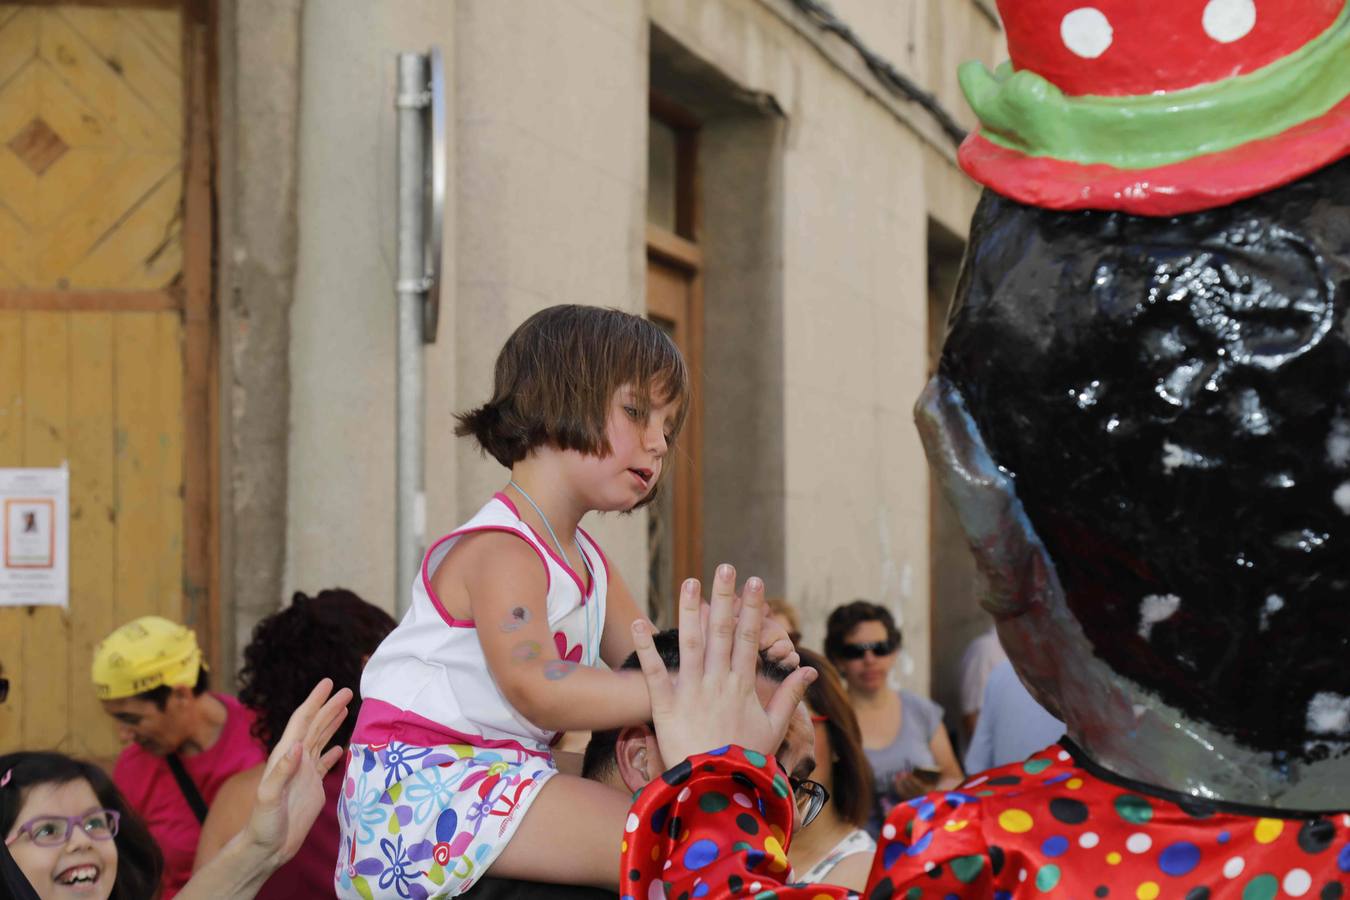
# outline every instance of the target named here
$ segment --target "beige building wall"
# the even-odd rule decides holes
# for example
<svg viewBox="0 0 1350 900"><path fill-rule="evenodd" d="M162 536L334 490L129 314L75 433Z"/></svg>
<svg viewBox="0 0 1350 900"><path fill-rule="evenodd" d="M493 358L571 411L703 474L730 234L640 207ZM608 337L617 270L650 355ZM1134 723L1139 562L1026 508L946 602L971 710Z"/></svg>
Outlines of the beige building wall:
<svg viewBox="0 0 1350 900"><path fill-rule="evenodd" d="M397 53L424 50L433 43L451 52L455 39L455 5L429 0L370 3L363 0L326 0L304 4L301 22L297 269L291 319L290 367L291 379L285 584L275 601L280 605L295 590L310 592L341 585L390 610L394 609L396 273L396 131L394 102ZM446 380L453 384L453 345L444 340L427 351L428 378L438 384L428 392L428 434L449 428ZM446 222L447 244L453 247L454 209Z"/></svg>
<svg viewBox="0 0 1350 900"><path fill-rule="evenodd" d="M652 23L746 91L771 98L787 119L783 151L781 252L783 472L778 486L785 523L782 585L775 586L802 610L806 643L819 646L830 608L859 596L891 607L907 636L900 678L918 691L930 688L929 491L927 468L912 420L912 405L929 374L927 251L929 217L963 235L978 193L955 166L953 145L923 110L886 92L843 40L826 35L787 0L733 3L716 0L652 0ZM952 70L973 47L991 64L1001 41L995 17L973 0L900 5L870 0L852 0L831 5L867 46L923 85L928 72ZM934 86L948 111L969 122L954 75ZM735 302L735 297L707 297L707 304Z"/></svg>
<svg viewBox="0 0 1350 900"><path fill-rule="evenodd" d="M641 3L600 0L557 0L547 3L458 0L456 28L456 276L451 317L455 354L453 389L439 392L439 403L460 411L489 399L495 357L511 331L533 312L558 303L592 304L643 312L646 136L646 20ZM507 471L467 443L440 432L429 446L428 480L453 473L455 490L431 499L430 531L444 533L468 517L507 479ZM589 517L582 524L596 537L641 604L646 580L646 513Z"/></svg>
<svg viewBox="0 0 1350 900"><path fill-rule="evenodd" d="M304 4L301 46L297 275L291 322L285 592L342 584L393 608L394 462L394 53L439 43L446 53L453 108L451 201L447 210L446 281L439 341L426 352L428 537L443 533L467 517L505 480L505 471L451 435L453 414L487 398L494 356L511 329L537 309L566 301L644 310L647 104L653 34L724 83L730 102L753 113L747 139L768 162L753 195L762 208L748 215L735 270L721 275L722 295L707 295L709 323L725 318L751 339L778 341L753 373L736 370L734 357L706 373L706 390L726 392L720 431L705 435L705 451L725 478L756 478L745 508L705 499L710 569L725 554L735 563L739 522L757 522L746 551L805 614L807 642L818 645L829 608L859 595L892 607L907 634L902 680L921 691L930 688L929 482L910 409L928 373L928 233L930 220L962 236L978 193L954 165L954 146L925 112L883 88L850 47L822 31L789 0L485 0L324 1ZM946 108L969 124L955 81L955 65L972 53L993 64L1002 41L986 0L838 0L831 5L870 47L932 91ZM646 515L639 513L589 522L640 601L646 590ZM736 129L709 125L725 186L736 189ZM749 291L774 304L775 321L735 320L735 304ZM746 433L779 436L772 446L737 446ZM737 395L741 381L760 386Z"/></svg>
<svg viewBox="0 0 1350 900"><path fill-rule="evenodd" d="M920 147L876 104L848 103L854 93L844 78L806 79L803 106L814 127L801 127L801 141L788 156L786 284L788 502L788 583L810 623L808 633L819 643L824 616L836 605L860 596L890 607L907 638L900 670L912 687L927 688L927 474L910 411L926 375L924 308L913 300L923 294L925 226Z"/></svg>

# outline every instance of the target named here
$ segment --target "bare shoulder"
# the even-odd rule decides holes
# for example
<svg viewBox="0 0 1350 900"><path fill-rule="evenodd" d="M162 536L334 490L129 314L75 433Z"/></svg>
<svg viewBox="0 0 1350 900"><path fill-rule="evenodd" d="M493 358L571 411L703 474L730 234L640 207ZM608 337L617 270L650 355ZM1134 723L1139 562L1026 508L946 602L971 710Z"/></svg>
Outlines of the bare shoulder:
<svg viewBox="0 0 1350 900"><path fill-rule="evenodd" d="M440 564L433 576L433 581L441 577L473 579L480 573L488 573L499 570L514 571L527 571L538 574L541 579L547 577L538 552L531 543L522 536L513 532L493 530L476 532L462 536Z"/></svg>
<svg viewBox="0 0 1350 900"><path fill-rule="evenodd" d="M459 538L455 545L430 575L431 586L444 606L455 616L468 617L469 595L498 586L514 591L546 592L548 576L537 550L521 536L513 532L495 530L470 533Z"/></svg>
<svg viewBox="0 0 1350 900"><path fill-rule="evenodd" d="M859 892L864 890L873 863L874 853L860 852L845 857L830 870L825 879L829 884L843 886Z"/></svg>
<svg viewBox="0 0 1350 900"><path fill-rule="evenodd" d="M199 870L214 858L231 838L244 828L252 812L258 786L266 767L265 762L236 773L223 782L210 804L209 811L202 827L193 864L194 872Z"/></svg>
<svg viewBox="0 0 1350 900"><path fill-rule="evenodd" d="M262 762L236 773L223 782L212 804L212 810L218 805L234 808L242 807L247 810L251 809L256 792L266 767L266 763Z"/></svg>

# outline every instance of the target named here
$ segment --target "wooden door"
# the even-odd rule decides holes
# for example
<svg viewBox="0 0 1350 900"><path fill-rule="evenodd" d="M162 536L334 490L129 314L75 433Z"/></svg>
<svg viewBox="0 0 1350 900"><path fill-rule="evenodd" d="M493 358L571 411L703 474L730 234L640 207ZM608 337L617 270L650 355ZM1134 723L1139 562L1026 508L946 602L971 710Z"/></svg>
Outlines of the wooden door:
<svg viewBox="0 0 1350 900"><path fill-rule="evenodd" d="M667 331L685 356L691 377L692 401L684 428L665 466L661 493L648 510L648 605L650 617L661 627L673 626L679 584L687 577L702 577L701 452L702 332L702 251L698 243L700 212L698 180L699 121L687 111L657 95L649 97L646 306L649 318Z"/></svg>
<svg viewBox="0 0 1350 900"><path fill-rule="evenodd" d="M701 484L699 458L701 451L701 301L699 275L701 258L695 245L649 225L646 296L648 317L668 332L684 355L694 382L692 404L681 435L666 462L661 493L649 511L649 608L655 621L662 627L673 626L679 584L687 577L702 577Z"/></svg>
<svg viewBox="0 0 1350 900"><path fill-rule="evenodd" d="M81 756L108 758L118 750L113 729L94 697L89 675L92 647L119 623L151 612L191 624L209 649L214 636L210 583L211 509L210 161L206 110L207 23L203 3L0 4L0 466L70 466L70 609L0 607L0 660L12 682L9 702L0 706L0 749L54 747Z"/></svg>

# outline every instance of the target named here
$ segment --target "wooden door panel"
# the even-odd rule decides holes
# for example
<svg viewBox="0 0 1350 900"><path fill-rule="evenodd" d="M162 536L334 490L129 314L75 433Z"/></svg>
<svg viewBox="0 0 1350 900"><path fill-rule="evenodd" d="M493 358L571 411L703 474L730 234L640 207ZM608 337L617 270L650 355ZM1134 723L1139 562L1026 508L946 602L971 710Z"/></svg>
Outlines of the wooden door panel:
<svg viewBox="0 0 1350 900"><path fill-rule="evenodd" d="M701 485L697 453L701 438L699 403L701 352L697 338L700 319L698 309L699 289L697 268L661 256L649 245L646 286L647 315L671 335L690 367L694 399L683 431L666 462L660 495L649 511L649 608L659 625L672 625L679 583L688 577L701 577L702 554Z"/></svg>
<svg viewBox="0 0 1350 900"><path fill-rule="evenodd" d="M182 201L182 170L176 166L162 174L160 179L125 216L116 229L87 252L85 256L67 268L66 280L70 288L95 288L114 283L127 290L161 288L173 281L182 268L183 252L178 215Z"/></svg>
<svg viewBox="0 0 1350 900"><path fill-rule="evenodd" d="M62 75L91 102L116 114L115 131L131 145L155 147L172 153L182 141L181 97L182 93L182 52L179 13L172 9L149 9L131 10L93 6L69 6L62 9L59 16L45 21L38 53L61 64ZM171 36L159 33L159 26L168 27Z"/></svg>
<svg viewBox="0 0 1350 900"><path fill-rule="evenodd" d="M690 277L686 272L656 260L649 260L647 272L647 307L649 316L662 318L679 330L687 316L689 303ZM680 338L678 334L676 338L678 344Z"/></svg>
<svg viewBox="0 0 1350 900"><path fill-rule="evenodd" d="M72 603L68 637L70 677L67 686L69 718L67 750L82 756L97 757L111 755L106 718L86 678L80 678L80 662L92 660L93 647L118 625L115 556L118 543L116 515L117 467L115 314L91 312L70 316L69 341L72 365L70 369L70 439L67 451L70 468L70 547L79 547L79 559L70 570Z"/></svg>
<svg viewBox="0 0 1350 900"><path fill-rule="evenodd" d="M70 609L0 607L0 658L14 683L10 702L0 708L0 747L56 747L85 756L109 757L117 750L112 728L95 700L88 673L93 646L117 624L150 613L181 620L183 613L183 401L181 316L173 312L60 312L0 311L0 466L71 466Z"/></svg>
<svg viewBox="0 0 1350 900"><path fill-rule="evenodd" d="M0 462L4 466L58 466L65 462L69 419L67 373L69 358L67 313L24 313L21 344L23 384L20 409L8 411L8 415L22 415L22 460ZM66 611L48 606L29 610L23 628L22 662L19 674L26 688L21 698L23 746L32 748L60 746L69 730L67 694L70 674Z"/></svg>
<svg viewBox="0 0 1350 900"><path fill-rule="evenodd" d="M118 750L114 730L95 698L88 675L94 645L120 623L147 613L184 619L187 458L184 254L186 97L183 16L179 7L0 4L0 466L61 466L70 467L70 609L0 607L0 659L13 683L9 702L0 706L0 749L55 747L83 756L108 759ZM197 413L198 427L209 427L207 416ZM202 459L197 477L209 474Z"/></svg>
<svg viewBox="0 0 1350 900"><path fill-rule="evenodd" d="M179 10L41 5L1 8L0 22L0 178L0 252L0 270L14 286L36 288L99 288L123 290L167 287L181 271L180 213L183 196L183 54L181 36L171 48L163 43L164 27L182 28Z"/></svg>
<svg viewBox="0 0 1350 900"><path fill-rule="evenodd" d="M0 311L0 465L12 465L23 458L24 423L22 413L23 383L23 315ZM18 701L18 684L22 662L24 631L21 611L0 609L0 663L13 681L8 702L0 704L0 751L21 747L21 707Z"/></svg>

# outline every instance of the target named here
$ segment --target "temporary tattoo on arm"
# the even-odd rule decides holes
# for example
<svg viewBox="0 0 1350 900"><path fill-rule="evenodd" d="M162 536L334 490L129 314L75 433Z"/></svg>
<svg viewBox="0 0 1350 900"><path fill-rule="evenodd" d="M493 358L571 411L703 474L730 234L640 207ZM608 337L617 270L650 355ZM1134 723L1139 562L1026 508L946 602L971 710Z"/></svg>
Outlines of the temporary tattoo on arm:
<svg viewBox="0 0 1350 900"><path fill-rule="evenodd" d="M512 648L511 652L511 656L514 661L520 663L528 662L536 659L541 656L542 650L540 643L532 640L527 640L519 643Z"/></svg>
<svg viewBox="0 0 1350 900"><path fill-rule="evenodd" d="M531 621L532 616L529 609L521 606L518 606L511 609L509 617L499 626L503 632L510 633L517 631L526 624Z"/></svg>
<svg viewBox="0 0 1350 900"><path fill-rule="evenodd" d="M519 664L529 663L540 658L542 654L542 647L538 641L526 640L515 645L510 651L512 660ZM554 659L547 662L544 668L544 676L551 681L557 681L567 677L579 667L581 663L571 660Z"/></svg>
<svg viewBox="0 0 1350 900"><path fill-rule="evenodd" d="M562 679L573 673L580 665L578 662L570 660L552 660L545 665L544 674L547 679L551 681L557 681Z"/></svg>

